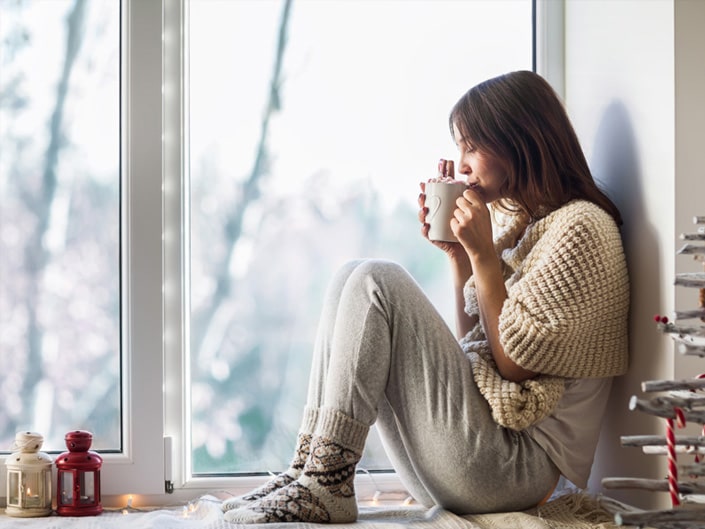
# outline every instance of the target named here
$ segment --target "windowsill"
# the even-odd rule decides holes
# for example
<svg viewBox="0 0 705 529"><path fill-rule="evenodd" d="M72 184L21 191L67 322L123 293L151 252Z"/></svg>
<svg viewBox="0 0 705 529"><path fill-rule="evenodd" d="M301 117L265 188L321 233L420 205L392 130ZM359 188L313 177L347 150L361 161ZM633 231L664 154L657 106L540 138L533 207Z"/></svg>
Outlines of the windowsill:
<svg viewBox="0 0 705 529"><path fill-rule="evenodd" d="M205 495L194 500L172 505L156 507L105 508L102 514L95 516L76 517L58 516L55 511L50 516L30 518L12 517L0 511L0 524L4 529L99 529L103 526L112 529L132 529L137 525L143 529L170 529L176 526L183 529L198 528L211 529L215 527L221 528L228 525L222 518L220 503L228 494L222 492L220 496ZM428 509L415 504L407 504L391 498L373 501L359 501L360 515L360 522L388 527L391 521L395 527L406 522L416 522L433 527L433 521L428 519ZM313 524L290 524L291 529L321 527ZM441 513L445 516L455 516L449 513Z"/></svg>
<svg viewBox="0 0 705 529"><path fill-rule="evenodd" d="M133 494L111 495L102 495L101 504L106 511L139 510L172 509L180 509L206 496L222 499L243 494L263 484L268 478L263 476L259 478L233 478L218 480L207 479L200 480L201 486L196 482L190 485L176 489L170 494L147 495ZM355 482L355 487L359 504L368 506L381 505L399 505L409 498L409 494L404 488L395 472L377 474L357 474ZM5 505L5 498L0 497L0 505ZM4 509L0 509L0 516L5 516Z"/></svg>
<svg viewBox="0 0 705 529"><path fill-rule="evenodd" d="M383 501L372 504L360 502L357 524L351 525L366 529L434 529L438 527L452 527L458 529L489 529L493 527L511 527L515 529L548 529L552 527L589 527L611 520L614 512L633 509L614 500L609 510L596 497L578 492L561 496L543 506L527 511L460 516L438 507L425 507L417 504L405 505L396 501ZM0 513L0 525L5 529L121 529L174 529L223 529L231 526L224 520L220 505L221 498L205 496L196 500L179 505L156 508L107 509L99 516L74 517L52 516L40 518L14 518ZM287 529L321 529L321 524L301 523L286 524ZM244 526L234 524L232 529ZM251 526L263 528L262 524ZM278 524L272 527L283 527Z"/></svg>

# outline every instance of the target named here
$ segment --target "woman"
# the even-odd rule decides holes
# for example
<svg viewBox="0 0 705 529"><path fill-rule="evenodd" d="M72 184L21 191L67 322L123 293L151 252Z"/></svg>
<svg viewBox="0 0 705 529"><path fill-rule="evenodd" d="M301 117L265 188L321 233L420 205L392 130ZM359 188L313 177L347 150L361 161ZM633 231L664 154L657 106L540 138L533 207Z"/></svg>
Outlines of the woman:
<svg viewBox="0 0 705 529"><path fill-rule="evenodd" d="M520 510L534 507L549 497L561 475L582 488L586 486L612 377L625 373L627 366L628 279L618 226L622 222L617 208L595 185L574 131L557 95L539 75L521 70L491 79L469 90L452 109L448 123L459 150L458 170L469 186L457 203L451 227L459 243L433 242L449 256L457 301L457 339L411 277L398 264L368 259L347 264L334 279L328 292L316 342L307 403L291 467L255 492L223 502L226 520L242 523L290 521L342 523L355 521L357 512L353 481L369 427L375 422L394 468L416 500L425 505L437 505L459 514ZM424 192L419 196L422 234L428 238Z"/></svg>

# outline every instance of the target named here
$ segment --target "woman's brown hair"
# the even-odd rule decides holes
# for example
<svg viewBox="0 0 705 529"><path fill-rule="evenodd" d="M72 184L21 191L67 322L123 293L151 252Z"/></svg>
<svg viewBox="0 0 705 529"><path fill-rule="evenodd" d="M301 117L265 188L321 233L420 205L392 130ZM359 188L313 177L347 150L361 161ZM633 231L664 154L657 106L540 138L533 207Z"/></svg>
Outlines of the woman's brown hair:
<svg viewBox="0 0 705 529"><path fill-rule="evenodd" d="M530 71L516 71L490 79L472 88L460 98L451 111L449 121L452 135L454 123L464 139L474 147L501 160L507 168L507 179L502 190L503 196L508 197L499 201L498 206L509 212L524 212L534 221L574 199L583 199L597 204L610 214L619 226L622 222L618 208L598 187L593 178L576 134L561 101L550 85L541 76Z"/></svg>

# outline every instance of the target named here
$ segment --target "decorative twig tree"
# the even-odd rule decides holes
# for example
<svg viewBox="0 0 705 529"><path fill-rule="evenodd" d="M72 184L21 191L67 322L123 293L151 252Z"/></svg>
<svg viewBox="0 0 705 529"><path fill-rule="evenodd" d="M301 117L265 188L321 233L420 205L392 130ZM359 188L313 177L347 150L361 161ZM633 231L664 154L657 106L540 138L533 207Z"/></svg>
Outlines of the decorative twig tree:
<svg viewBox="0 0 705 529"><path fill-rule="evenodd" d="M705 493L705 482L701 478L705 473L705 426L698 436L676 436L676 429L685 427L688 422L705 425L705 373L692 379L647 381L641 384L645 393L661 393L647 398L631 397L629 408L665 418L666 428L665 436L621 436L621 445L642 447L645 453L662 454L667 456L667 475L666 479L606 478L601 481L606 489L626 488L669 492L671 500L671 509L624 512L616 512L615 519L616 524L663 529L688 529L705 528L705 505L701 499ZM655 315L657 329L672 336L679 354L705 357L705 326L700 322L705 322L705 272L676 274L675 285L699 289L699 308L675 312L674 324L666 316ZM680 235L686 244L678 251L678 255L691 255L705 265L705 226L698 226L696 233ZM678 455L693 454L694 460L691 464L678 466ZM694 217L695 225L705 225L705 217ZM683 320L696 320L696 324L684 325Z"/></svg>

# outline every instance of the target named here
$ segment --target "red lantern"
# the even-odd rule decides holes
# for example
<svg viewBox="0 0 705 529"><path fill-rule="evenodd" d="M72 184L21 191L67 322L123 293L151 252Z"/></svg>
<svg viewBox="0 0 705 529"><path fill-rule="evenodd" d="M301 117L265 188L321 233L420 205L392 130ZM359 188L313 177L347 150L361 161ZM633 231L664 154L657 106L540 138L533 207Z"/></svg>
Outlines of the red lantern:
<svg viewBox="0 0 705 529"><path fill-rule="evenodd" d="M78 430L67 433L65 437L66 445L69 451L58 456L55 462L58 470L57 503L57 514L65 516L76 516L97 515L102 513L100 490L100 470L102 463L102 457L95 452L89 450L92 442L92 434L86 431Z"/></svg>

